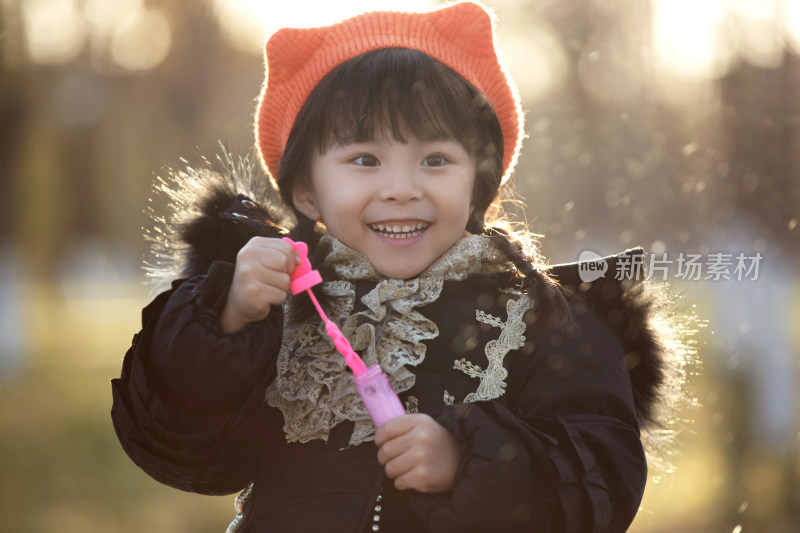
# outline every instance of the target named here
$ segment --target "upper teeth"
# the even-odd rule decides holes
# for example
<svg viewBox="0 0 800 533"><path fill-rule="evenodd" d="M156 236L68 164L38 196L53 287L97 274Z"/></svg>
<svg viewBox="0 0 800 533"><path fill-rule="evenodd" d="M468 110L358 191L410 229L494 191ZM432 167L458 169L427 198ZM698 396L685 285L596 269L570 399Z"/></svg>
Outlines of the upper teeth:
<svg viewBox="0 0 800 533"><path fill-rule="evenodd" d="M372 227L378 231L392 233L407 233L415 231L421 230L427 227L427 223L419 222L419 223L399 225L373 224Z"/></svg>

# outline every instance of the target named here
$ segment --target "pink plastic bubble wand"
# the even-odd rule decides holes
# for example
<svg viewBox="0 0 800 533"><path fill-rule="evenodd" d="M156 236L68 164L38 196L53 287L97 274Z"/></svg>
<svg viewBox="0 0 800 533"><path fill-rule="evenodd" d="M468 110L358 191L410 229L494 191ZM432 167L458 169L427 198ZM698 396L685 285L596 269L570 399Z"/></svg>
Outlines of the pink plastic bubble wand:
<svg viewBox="0 0 800 533"><path fill-rule="evenodd" d="M318 271L312 269L308 256L308 248L305 242L295 242L288 238L282 239L292 245L299 255L300 263L291 274L290 292L294 295L306 291L324 323L327 334L332 340L337 350L342 354L348 367L352 370L357 390L376 427L380 427L389 420L406 413L398 397L381 368L378 364L367 367L335 323L329 320L310 288L323 281Z"/></svg>

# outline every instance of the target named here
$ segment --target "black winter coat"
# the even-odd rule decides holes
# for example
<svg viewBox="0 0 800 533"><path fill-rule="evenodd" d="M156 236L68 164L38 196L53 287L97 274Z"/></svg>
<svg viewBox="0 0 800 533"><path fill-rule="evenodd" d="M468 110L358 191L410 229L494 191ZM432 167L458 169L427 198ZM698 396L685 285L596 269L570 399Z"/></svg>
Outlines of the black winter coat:
<svg viewBox="0 0 800 533"><path fill-rule="evenodd" d="M121 378L113 380L113 422L122 446L135 463L158 481L182 490L208 494L234 493L254 483L237 526L239 532L425 532L502 532L577 533L624 532L637 512L645 486L647 467L639 433L641 423L647 420L661 377L659 346L646 324L648 305L630 295L631 287L608 278L581 285L575 264L552 268L552 274L581 297L570 297L573 327L542 327L534 311L526 313L524 343L501 361L508 374L503 395L489 400L458 403L476 388L476 379L453 368L453 360L463 358L480 368L487 366L484 346L498 338L498 329L475 321L476 309L506 321L506 302L519 296L504 290L498 280L484 276L446 283L438 300L418 310L440 327L438 337L426 342L428 357L413 370L417 383L400 400L435 418L456 436L462 456L452 491L436 494L397 490L385 478L373 443L347 446L353 424L345 421L334 427L327 442L286 443L282 413L264 402L265 389L275 376L275 358L281 344L283 316L280 310L234 334L223 334L219 321L233 273L231 257L194 267L207 272L177 281L143 310L141 329L125 357ZM238 197L211 215L233 225ZM360 281L356 286L356 302L375 285Z"/></svg>

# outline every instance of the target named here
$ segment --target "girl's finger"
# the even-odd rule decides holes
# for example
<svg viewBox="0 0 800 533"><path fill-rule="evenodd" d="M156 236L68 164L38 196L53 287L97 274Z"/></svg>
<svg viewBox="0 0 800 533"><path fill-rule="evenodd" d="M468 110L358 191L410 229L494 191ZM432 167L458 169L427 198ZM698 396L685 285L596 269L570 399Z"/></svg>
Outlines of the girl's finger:
<svg viewBox="0 0 800 533"><path fill-rule="evenodd" d="M243 260L251 261L264 267L265 268L289 273L293 271L297 263L295 250L286 242L279 239L260 237L254 237L242 248L237 256L237 263Z"/></svg>
<svg viewBox="0 0 800 533"><path fill-rule="evenodd" d="M255 250L255 260L262 266L267 269L288 273L293 271L295 262L294 251L287 243L282 243L289 247L289 251L271 246L273 245L260 247Z"/></svg>
<svg viewBox="0 0 800 533"><path fill-rule="evenodd" d="M410 440L403 435L401 435L385 442L378 451L378 459L379 463L385 465L397 457L407 452L411 446Z"/></svg>
<svg viewBox="0 0 800 533"><path fill-rule="evenodd" d="M407 452L389 461L384 468L386 475L391 479L397 479L406 475L413 470L414 470L417 465L415 460Z"/></svg>
<svg viewBox="0 0 800 533"><path fill-rule="evenodd" d="M415 467L394 479L394 485L399 490L406 490L413 489L425 493L432 493L441 492L452 487L445 484L445 480L437 478L438 474L428 465L416 465Z"/></svg>
<svg viewBox="0 0 800 533"><path fill-rule="evenodd" d="M285 297L285 293L289 290L291 279L289 274L281 271L267 270L269 271L263 271L259 273L259 281L265 285L273 287L283 292L283 296Z"/></svg>
<svg viewBox="0 0 800 533"><path fill-rule="evenodd" d="M419 422L419 415L415 414L409 414L396 417L388 421L384 425L377 429L375 436L375 442L379 447L390 440L394 439L411 431Z"/></svg>
<svg viewBox="0 0 800 533"><path fill-rule="evenodd" d="M399 490L407 490L412 489L419 490L422 492L427 492L423 488L422 478L421 478L417 468L412 468L407 470L400 475L393 478L395 487Z"/></svg>

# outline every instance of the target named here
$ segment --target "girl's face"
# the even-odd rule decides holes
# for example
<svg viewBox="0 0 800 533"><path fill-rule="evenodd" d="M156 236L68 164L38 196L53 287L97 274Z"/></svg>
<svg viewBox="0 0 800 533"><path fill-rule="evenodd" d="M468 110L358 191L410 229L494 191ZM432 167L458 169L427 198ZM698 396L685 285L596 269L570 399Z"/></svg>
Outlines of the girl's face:
<svg viewBox="0 0 800 533"><path fill-rule="evenodd" d="M409 135L407 143L384 139L333 147L325 153L313 155L309 184L298 183L293 190L294 205L311 220L322 221L331 235L349 247L365 255L378 273L389 278L406 279L418 275L453 245L463 234L473 207L472 194L475 177L475 161L462 145L452 140L421 141Z"/></svg>

